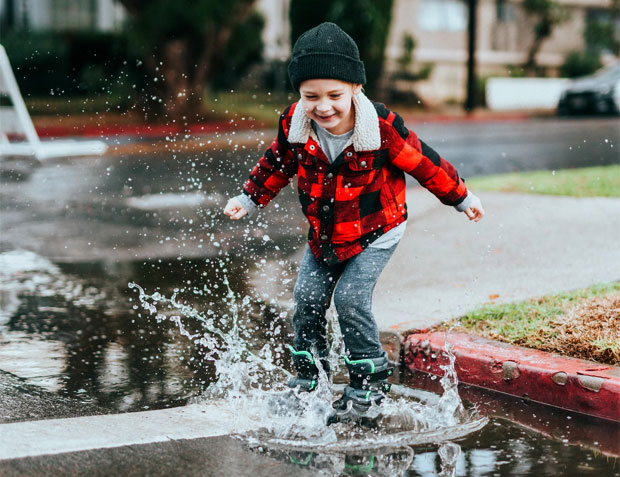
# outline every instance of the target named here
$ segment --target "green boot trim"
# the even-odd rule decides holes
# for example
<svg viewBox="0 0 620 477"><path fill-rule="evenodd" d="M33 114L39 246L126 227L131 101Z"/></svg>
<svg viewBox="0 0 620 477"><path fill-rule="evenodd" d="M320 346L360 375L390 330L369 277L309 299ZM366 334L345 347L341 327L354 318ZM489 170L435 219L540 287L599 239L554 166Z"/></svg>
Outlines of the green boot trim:
<svg viewBox="0 0 620 477"><path fill-rule="evenodd" d="M374 373L375 371L375 364L372 359L368 359L350 360L345 354L344 359L345 361L348 366L353 366L365 364L368 364L370 367L369 373Z"/></svg>
<svg viewBox="0 0 620 477"><path fill-rule="evenodd" d="M297 357L301 357L305 356L310 362L310 364L315 364L313 357L311 353L307 351L299 351L295 350L293 346L289 345L289 349L293 356Z"/></svg>

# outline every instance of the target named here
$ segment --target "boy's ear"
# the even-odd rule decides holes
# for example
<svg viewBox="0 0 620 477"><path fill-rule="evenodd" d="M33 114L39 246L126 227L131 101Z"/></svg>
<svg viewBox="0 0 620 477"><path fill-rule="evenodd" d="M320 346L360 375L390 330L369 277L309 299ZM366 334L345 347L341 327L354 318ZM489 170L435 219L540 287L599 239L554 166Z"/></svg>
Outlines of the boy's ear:
<svg viewBox="0 0 620 477"><path fill-rule="evenodd" d="M352 89L353 94L355 95L359 93L362 89L362 84L353 84Z"/></svg>

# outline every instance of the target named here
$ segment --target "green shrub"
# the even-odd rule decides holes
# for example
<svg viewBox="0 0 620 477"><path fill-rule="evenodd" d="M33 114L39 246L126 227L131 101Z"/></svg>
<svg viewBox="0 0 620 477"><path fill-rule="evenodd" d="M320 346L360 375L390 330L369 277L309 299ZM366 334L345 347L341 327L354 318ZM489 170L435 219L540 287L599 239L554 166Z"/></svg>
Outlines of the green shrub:
<svg viewBox="0 0 620 477"><path fill-rule="evenodd" d="M8 32L2 39L13 68L20 89L24 97L59 96L129 95L135 84L138 88L146 81L138 59L128 56L126 37L119 35L105 33L83 32L60 33L44 32L20 32Z"/></svg>
<svg viewBox="0 0 620 477"><path fill-rule="evenodd" d="M561 75L566 77L573 78L588 75L598 70L601 66L600 58L598 54L574 50L569 52L561 68Z"/></svg>

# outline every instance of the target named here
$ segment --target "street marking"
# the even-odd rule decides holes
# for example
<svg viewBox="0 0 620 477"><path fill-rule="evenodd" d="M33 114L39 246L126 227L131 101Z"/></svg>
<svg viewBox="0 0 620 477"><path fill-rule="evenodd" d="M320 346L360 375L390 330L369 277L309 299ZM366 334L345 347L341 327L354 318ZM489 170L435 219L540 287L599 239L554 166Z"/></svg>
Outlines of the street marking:
<svg viewBox="0 0 620 477"><path fill-rule="evenodd" d="M207 404L193 404L188 406L162 410L106 415L0 424L0 460L73 452L95 449L161 442L178 439L191 439L220 436L234 433L242 433L259 427L259 422L250 421L241 413L235 412L234 406Z"/></svg>

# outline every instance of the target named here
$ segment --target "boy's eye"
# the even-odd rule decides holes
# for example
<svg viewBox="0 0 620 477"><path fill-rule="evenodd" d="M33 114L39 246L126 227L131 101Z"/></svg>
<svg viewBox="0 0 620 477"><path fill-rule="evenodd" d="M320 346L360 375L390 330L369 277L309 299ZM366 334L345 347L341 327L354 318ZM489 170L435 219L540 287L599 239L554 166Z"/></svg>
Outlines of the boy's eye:
<svg viewBox="0 0 620 477"><path fill-rule="evenodd" d="M336 99L337 99L341 97L341 94L333 94L332 93L331 98Z"/></svg>
<svg viewBox="0 0 620 477"><path fill-rule="evenodd" d="M316 96L312 95L305 95L304 98L310 100L312 100L316 99Z"/></svg>

